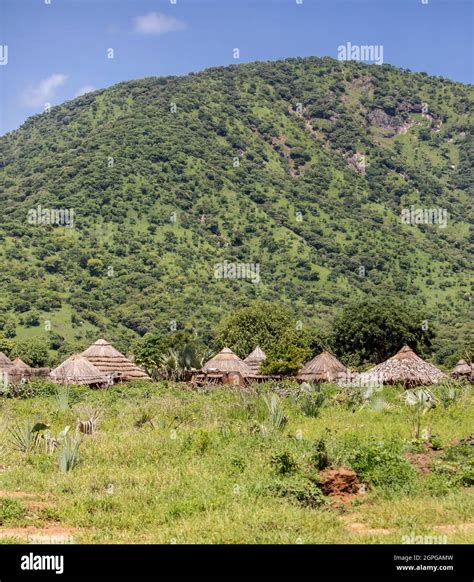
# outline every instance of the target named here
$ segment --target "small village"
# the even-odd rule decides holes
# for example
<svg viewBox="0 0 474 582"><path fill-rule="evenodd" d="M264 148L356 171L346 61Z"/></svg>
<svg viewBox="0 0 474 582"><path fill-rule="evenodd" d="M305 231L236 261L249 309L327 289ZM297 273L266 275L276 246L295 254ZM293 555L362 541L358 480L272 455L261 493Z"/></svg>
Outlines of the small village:
<svg viewBox="0 0 474 582"><path fill-rule="evenodd" d="M381 386L387 384L398 384L406 388L436 384L449 375L420 358L409 346L405 345L394 356L362 373L348 368L331 353L324 351L317 355L302 367L295 376L265 375L260 373L260 368L266 357L264 352L258 345L244 360L240 358L227 346L206 362L200 370L191 368L187 376L187 381L193 385L219 384L243 387L250 384L286 379L298 382L332 382L342 386ZM18 357L12 361L0 351L0 373L4 384L16 384L38 379L51 380L57 384L68 385L85 385L95 388L109 387L115 384L135 380L153 380L149 374L119 351L105 339L99 339L83 352L72 355L54 369L44 368L31 368ZM449 374L452 378L473 381L473 365L461 359Z"/></svg>

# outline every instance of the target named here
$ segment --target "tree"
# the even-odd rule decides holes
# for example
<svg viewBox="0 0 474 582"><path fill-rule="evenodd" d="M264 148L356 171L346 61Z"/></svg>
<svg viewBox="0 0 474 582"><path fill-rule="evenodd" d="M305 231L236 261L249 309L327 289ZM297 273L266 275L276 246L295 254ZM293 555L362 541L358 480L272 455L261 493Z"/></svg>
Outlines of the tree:
<svg viewBox="0 0 474 582"><path fill-rule="evenodd" d="M171 332L167 334L157 333L148 333L134 343L133 350L135 358L135 362L140 365L150 368L160 367L164 358L168 357L171 352L180 354L180 359L185 362L188 367L200 367L200 356L204 353L206 348L198 338L196 338L193 332L189 330L180 330L175 332Z"/></svg>
<svg viewBox="0 0 474 582"><path fill-rule="evenodd" d="M15 346L15 342L11 339L5 334L0 333L0 352L2 352L8 357L9 357Z"/></svg>
<svg viewBox="0 0 474 582"><path fill-rule="evenodd" d="M302 347L295 344L293 337L289 336L282 338L272 345L266 354L267 356L261 367L261 373L266 374L295 374L311 356L311 350L307 347Z"/></svg>
<svg viewBox="0 0 474 582"><path fill-rule="evenodd" d="M419 311L403 302L393 299L378 300L368 299L359 303L348 306L335 321L333 333L333 344L335 352L339 357L351 355L358 364L369 363L379 363L393 355L406 344L416 351L421 352L430 346L435 334L429 323Z"/></svg>
<svg viewBox="0 0 474 582"><path fill-rule="evenodd" d="M266 301L256 301L249 306L237 310L222 320L217 330L216 337L219 347L228 346L242 358L246 357L258 344L267 354L267 360L264 368L268 373L279 374L293 373L300 368L302 363L310 356L309 341L308 333L298 329L297 322L289 308L279 303Z"/></svg>
<svg viewBox="0 0 474 582"><path fill-rule="evenodd" d="M32 367L40 367L47 366L49 362L49 358L48 345L44 341L32 339L17 342L13 348L11 356L12 358L19 357L27 364Z"/></svg>

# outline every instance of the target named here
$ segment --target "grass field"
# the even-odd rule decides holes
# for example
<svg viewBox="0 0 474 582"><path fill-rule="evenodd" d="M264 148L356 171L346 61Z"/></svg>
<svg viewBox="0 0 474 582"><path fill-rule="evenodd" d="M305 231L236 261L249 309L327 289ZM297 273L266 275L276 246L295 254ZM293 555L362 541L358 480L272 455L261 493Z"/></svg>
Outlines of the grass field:
<svg viewBox="0 0 474 582"><path fill-rule="evenodd" d="M412 409L400 400L401 388L387 387L362 405L350 395L342 399L336 386L323 385L324 403L319 409L308 395L295 396L296 386L260 386L257 391L219 387L195 392L185 385L138 383L116 386L103 392L72 386L67 403L58 401L53 384L33 384L34 395L0 399L0 543L60 540L84 543L403 543L403 536L446 536L446 543L470 543L474 542L472 445L457 442L472 432L472 396L467 386L453 402L440 401L421 418L423 427L430 426L432 449L413 441ZM78 419L87 419L94 411L102 414L96 433L82 436L77 465L68 472L61 471L57 462L63 445L47 454L41 438L37 447L26 453L15 448L11 431L29 421L46 423L54 436L69 425L74 439ZM318 468L329 464L334 467L352 467L367 490L344 501L321 494ZM273 414L269 407L275 392Z"/></svg>

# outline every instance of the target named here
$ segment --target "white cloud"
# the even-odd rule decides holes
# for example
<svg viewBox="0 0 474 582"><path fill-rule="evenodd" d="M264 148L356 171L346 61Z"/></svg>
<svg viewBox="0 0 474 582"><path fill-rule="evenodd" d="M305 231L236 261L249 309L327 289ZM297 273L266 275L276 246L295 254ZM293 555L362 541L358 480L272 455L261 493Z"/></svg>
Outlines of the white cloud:
<svg viewBox="0 0 474 582"><path fill-rule="evenodd" d="M96 90L94 86L90 85L86 85L82 87L75 93L74 97L78 97L90 92L94 91Z"/></svg>
<svg viewBox="0 0 474 582"><path fill-rule="evenodd" d="M142 34L151 35L159 35L170 32L182 30L186 27L185 23L171 16L168 16L164 14L153 12L143 16L139 16L134 19L134 30Z"/></svg>
<svg viewBox="0 0 474 582"><path fill-rule="evenodd" d="M24 91L22 98L23 103L28 107L40 107L45 105L45 103L50 102L54 96L57 88L63 85L67 79L67 76L63 74L53 74L42 80L35 86L31 86Z"/></svg>

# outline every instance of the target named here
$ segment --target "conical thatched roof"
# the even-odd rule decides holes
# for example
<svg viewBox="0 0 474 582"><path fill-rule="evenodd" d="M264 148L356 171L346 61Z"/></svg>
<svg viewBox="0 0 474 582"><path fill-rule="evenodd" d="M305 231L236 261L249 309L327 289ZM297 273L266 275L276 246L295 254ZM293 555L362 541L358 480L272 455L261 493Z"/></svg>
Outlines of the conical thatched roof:
<svg viewBox="0 0 474 582"><path fill-rule="evenodd" d="M340 361L327 351L323 351L304 366L298 373L297 377L304 380L315 381L332 381L348 375L349 371Z"/></svg>
<svg viewBox="0 0 474 582"><path fill-rule="evenodd" d="M451 375L456 378L457 377L466 376L470 377L472 376L473 368L472 364L468 364L464 359L460 359L457 363L453 370L452 369Z"/></svg>
<svg viewBox="0 0 474 582"><path fill-rule="evenodd" d="M80 354L75 354L71 356L56 368L51 371L50 375L53 380L59 383L82 384L96 384L107 383L107 376L101 372L88 360Z"/></svg>
<svg viewBox="0 0 474 582"><path fill-rule="evenodd" d="M18 369L21 370L29 370L31 369L30 366L29 366L18 357L13 360L13 366Z"/></svg>
<svg viewBox="0 0 474 582"><path fill-rule="evenodd" d="M260 373L260 367L263 361L266 359L266 355L261 348L258 346L243 360L256 376Z"/></svg>
<svg viewBox="0 0 474 582"><path fill-rule="evenodd" d="M229 348L225 347L222 351L208 361L203 367L204 372L218 371L223 372L238 372L243 376L251 376L253 373L249 366L243 361L233 352Z"/></svg>
<svg viewBox="0 0 474 582"><path fill-rule="evenodd" d="M6 369L10 368L13 364L11 360L2 352L0 352L0 369Z"/></svg>
<svg viewBox="0 0 474 582"><path fill-rule="evenodd" d="M359 375L357 379L362 383L387 384L394 384L399 383L408 388L419 385L426 385L438 383L446 375L433 365L426 362L418 356L415 353L409 346L405 345L398 353L384 362Z"/></svg>
<svg viewBox="0 0 474 582"><path fill-rule="evenodd" d="M140 368L127 358L104 339L99 339L81 354L97 367L103 373L116 373L120 379L124 380L145 379L149 379L149 376Z"/></svg>

